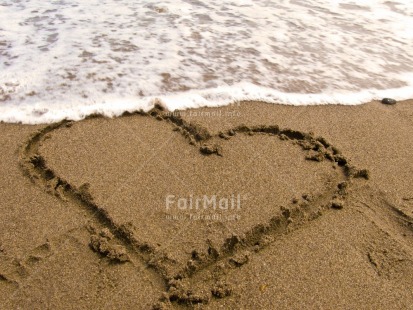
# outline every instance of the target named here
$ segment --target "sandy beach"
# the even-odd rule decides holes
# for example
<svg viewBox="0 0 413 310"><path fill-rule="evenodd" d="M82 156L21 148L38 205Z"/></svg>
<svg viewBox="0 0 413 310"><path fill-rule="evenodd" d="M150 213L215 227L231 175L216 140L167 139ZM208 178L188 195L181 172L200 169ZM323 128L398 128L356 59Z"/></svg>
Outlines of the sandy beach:
<svg viewBox="0 0 413 310"><path fill-rule="evenodd" d="M159 106L147 113L132 113L113 119L94 116L82 121L40 125L1 124L0 183L0 308L5 309L272 309L412 309L413 301L413 100L390 105L374 102L356 106L290 106L251 102L242 102L223 107L169 112Z"/></svg>

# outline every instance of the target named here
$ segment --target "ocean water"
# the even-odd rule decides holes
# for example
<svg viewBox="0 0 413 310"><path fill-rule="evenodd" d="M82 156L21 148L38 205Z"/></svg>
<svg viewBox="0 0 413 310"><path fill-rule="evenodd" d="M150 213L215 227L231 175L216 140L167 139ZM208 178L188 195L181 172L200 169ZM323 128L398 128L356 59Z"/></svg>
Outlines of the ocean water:
<svg viewBox="0 0 413 310"><path fill-rule="evenodd" d="M164 1L122 0L59 0L55 1L21 0L0 0L0 120L8 122L39 123L53 122L66 118L77 120L96 112L111 116L119 115L125 111L149 110L155 102L161 102L170 110L204 106L219 106L242 100L259 100L271 103L302 105L319 104L361 104L371 100L391 97L399 100L413 98L413 2L409 0L388 1L372 0L345 1L297 0L168 0Z"/></svg>

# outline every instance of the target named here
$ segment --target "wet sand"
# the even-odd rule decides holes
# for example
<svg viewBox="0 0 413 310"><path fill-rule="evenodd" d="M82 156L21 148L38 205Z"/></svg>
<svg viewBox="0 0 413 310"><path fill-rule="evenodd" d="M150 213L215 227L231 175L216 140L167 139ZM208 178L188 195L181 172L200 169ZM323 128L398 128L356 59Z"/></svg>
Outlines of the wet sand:
<svg viewBox="0 0 413 310"><path fill-rule="evenodd" d="M113 119L93 117L83 121L34 126L1 124L0 209L0 308L99 308L138 309L198 308L261 309L338 308L406 309L413 305L413 247L413 160L413 106L411 100L389 106L374 102L359 106L281 106L247 102L220 108L189 110L173 113L157 108L148 113L136 113Z"/></svg>

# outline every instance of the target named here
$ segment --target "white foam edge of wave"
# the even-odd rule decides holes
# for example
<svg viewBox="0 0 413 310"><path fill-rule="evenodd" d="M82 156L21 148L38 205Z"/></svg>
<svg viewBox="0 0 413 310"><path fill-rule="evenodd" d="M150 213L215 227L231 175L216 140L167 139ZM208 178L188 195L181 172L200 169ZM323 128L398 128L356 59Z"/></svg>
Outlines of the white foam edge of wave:
<svg viewBox="0 0 413 310"><path fill-rule="evenodd" d="M44 103L13 105L0 105L0 121L8 123L39 124L54 123L65 119L76 121L81 120L92 114L100 114L107 117L117 117L126 112L132 113L138 111L146 112L150 110L157 104L170 111L210 107L219 107L247 101L255 101L273 104L301 106L310 105L358 105L384 98L391 98L397 100L405 100L413 98L413 86L382 90L369 89L358 92L338 92L314 94L287 93L246 83L242 83L235 86L220 87L206 90L193 90L179 93L141 98L129 97L108 96L99 103L72 105L44 102Z"/></svg>

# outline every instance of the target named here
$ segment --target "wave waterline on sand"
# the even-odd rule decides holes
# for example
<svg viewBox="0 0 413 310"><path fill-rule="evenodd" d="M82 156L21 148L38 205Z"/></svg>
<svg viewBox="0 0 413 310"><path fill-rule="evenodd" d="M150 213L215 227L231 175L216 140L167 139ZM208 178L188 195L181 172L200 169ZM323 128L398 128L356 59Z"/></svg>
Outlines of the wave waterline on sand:
<svg viewBox="0 0 413 310"><path fill-rule="evenodd" d="M58 1L39 4L36 0L1 4L0 19L0 120L9 122L40 123L57 121L65 118L80 119L91 113L100 113L111 116L118 115L127 110L149 110L158 97L170 110L223 105L242 100L254 100L285 104L359 104L383 97L392 97L399 100L413 98L413 38L408 26L412 24L413 8L407 0L395 2L366 0L359 3L344 1L337 3L314 0L303 2L292 0L279 1L275 4L264 0L235 2L183 0L164 0L154 4L142 0L134 1L120 0L90 1L86 4L78 0Z"/></svg>
<svg viewBox="0 0 413 310"><path fill-rule="evenodd" d="M317 94L284 93L245 83L236 87L222 87L210 90L194 91L172 94L165 96L156 96L143 99L138 99L134 97L117 98L114 96L106 102L96 103L85 105L68 105L64 103L54 105L38 103L20 105L17 107L0 106L0 121L13 123L39 124L56 122L66 119L78 121L92 114L99 114L109 117L119 116L126 112L143 111L148 112L158 103L170 111L207 107L216 107L228 105L234 105L242 101L258 101L273 104L296 105L322 105L333 104L356 105L388 97L398 100L413 98L413 87L407 87L396 89L380 90L367 90L355 93Z"/></svg>

